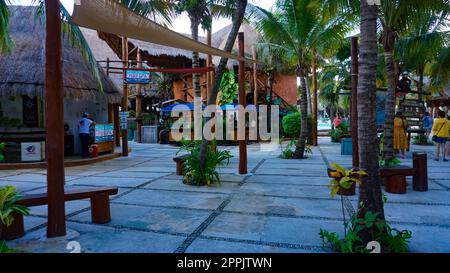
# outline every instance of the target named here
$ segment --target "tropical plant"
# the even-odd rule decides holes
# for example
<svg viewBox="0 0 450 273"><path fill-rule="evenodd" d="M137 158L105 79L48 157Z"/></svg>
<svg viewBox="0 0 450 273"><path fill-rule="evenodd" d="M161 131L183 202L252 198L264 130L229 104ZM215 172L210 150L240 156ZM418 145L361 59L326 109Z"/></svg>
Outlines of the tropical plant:
<svg viewBox="0 0 450 273"><path fill-rule="evenodd" d="M241 24L244 18L245 12L247 5L247 0L221 0L222 4L227 8L225 9L232 11L232 24L230 32L228 36L223 50L227 52L231 52L235 43ZM217 97L219 90L221 80L225 71L228 60L228 58L222 57L219 62L215 70L213 83L210 91L207 103L209 105L216 105ZM208 141L204 136L201 144L199 158L202 169L207 164L206 160L208 149ZM209 121L210 117L206 119Z"/></svg>
<svg viewBox="0 0 450 273"><path fill-rule="evenodd" d="M281 123L283 130L284 135L287 137L294 137L298 136L301 130L301 125L300 118L301 114L298 112L293 112L283 117ZM308 115L307 119L308 133L308 143L310 143L311 137L312 120L312 116Z"/></svg>
<svg viewBox="0 0 450 273"><path fill-rule="evenodd" d="M238 84L236 81L236 77L235 72L231 70L224 73L220 84L220 90L221 94L219 100L219 104L222 105L231 104L238 100Z"/></svg>
<svg viewBox="0 0 450 273"><path fill-rule="evenodd" d="M279 141L280 146L281 150L280 158L285 159L294 159L295 149L298 140L291 140L284 148L283 145L284 140L282 137ZM313 153L312 149L310 145L307 145L305 148L305 154L308 155L312 155Z"/></svg>
<svg viewBox="0 0 450 273"><path fill-rule="evenodd" d="M358 171L352 169L348 170L336 163L332 163L331 166L334 170L329 175L333 178L328 186L331 191L331 197L334 198L335 194L341 189L349 189L355 184L361 184L361 180L360 177L364 177L368 174L364 171Z"/></svg>
<svg viewBox="0 0 450 273"><path fill-rule="evenodd" d="M3 53L7 53L11 52L12 49L14 44L11 38L9 31L9 16L7 4L11 4L11 0L0 0L0 54Z"/></svg>
<svg viewBox="0 0 450 273"><path fill-rule="evenodd" d="M380 158L379 162L379 166L382 167L395 167L401 164L401 162L398 158L394 157L387 160L387 161L382 158Z"/></svg>
<svg viewBox="0 0 450 273"><path fill-rule="evenodd" d="M371 237L374 238L374 241L380 244L382 253L407 253L409 241L412 237L412 233L407 230L399 230L391 227L385 220L381 219L378 214L367 211L363 217L357 217L357 214L352 215L350 223L344 225L346 235L342 240L336 232L331 232L321 229L320 230L319 234L324 244L330 246L335 251L341 253L369 253L371 250L361 237L361 232L365 229L370 229L372 232Z"/></svg>
<svg viewBox="0 0 450 273"><path fill-rule="evenodd" d="M342 123L339 125L333 130L329 132L330 137L332 142L340 142L343 137L349 136L349 133L348 126L346 123Z"/></svg>
<svg viewBox="0 0 450 273"><path fill-rule="evenodd" d="M414 136L413 143L416 145L434 145L433 142L430 142L427 137L426 135L421 134Z"/></svg>
<svg viewBox="0 0 450 273"><path fill-rule="evenodd" d="M272 49L275 54L280 54L285 57L285 63L288 63L296 67L296 73L300 80L300 96L301 130L295 154L296 158L303 158L308 131L307 125L307 82L313 82L308 79L308 72L312 65L318 54L325 55L338 45L345 35L351 28L349 21L350 17L344 15L337 17L328 16L330 11L328 1L304 0L293 1L291 0L278 0L275 4L274 12L270 12L260 7L251 6L250 19L258 31L262 34L265 46Z"/></svg>
<svg viewBox="0 0 450 273"><path fill-rule="evenodd" d="M16 213L24 215L29 215L29 209L24 206L16 204L21 198L16 189L16 187L12 186L6 186L4 187L0 187L0 221L3 225L7 227L11 225L14 220L12 213Z"/></svg>
<svg viewBox="0 0 450 273"><path fill-rule="evenodd" d="M380 39L384 49L384 53L388 83L388 91L386 95L385 116L385 132L384 159L387 160L394 156L393 142L394 128L394 121L396 98L395 94L397 87L399 70L396 67L396 61L394 57L394 52L398 38L402 36L414 22L420 21L419 26L425 28L430 27L429 22L425 23L423 17L427 21L432 17L437 16L445 19L450 9L449 0L400 0L396 1L388 0L382 0L381 5L379 10L380 14L379 18L382 29ZM423 61L426 60L427 52L419 58L419 66L423 66ZM427 30L417 34L425 34L429 32ZM418 69L424 69L424 67L418 67ZM427 45L425 50L429 49ZM432 24L436 24L435 20ZM430 47L430 51L434 50Z"/></svg>
<svg viewBox="0 0 450 273"><path fill-rule="evenodd" d="M229 151L218 151L216 141L211 142L211 145L208 145L208 150L206 156L206 161L204 166L201 166L199 154L200 153L201 141L192 141L181 140L182 145L177 153L184 151L188 153L184 160L183 167L183 183L191 185L203 186L204 185L211 185L215 183L220 183L219 173L217 171L217 167L224 165L228 165L229 161L232 156Z"/></svg>
<svg viewBox="0 0 450 273"><path fill-rule="evenodd" d="M330 246L335 251L342 253L367 253L370 251L364 238L366 230L370 230L370 237L375 241L379 243L383 252L390 253L403 253L408 251L408 244L411 237L411 232L406 230L400 231L389 226L385 220L376 213L364 209L364 203L360 203L358 213L354 213L351 217L350 223L344 222L345 237L341 239L336 232L330 232L321 228L319 234L324 244ZM330 194L333 199L340 190L349 189L356 184L362 185L362 179L368 175L365 171L356 171L352 169L348 170L338 164L334 163L330 166L335 170L329 173L333 179L328 186L330 189Z"/></svg>
<svg viewBox="0 0 450 273"><path fill-rule="evenodd" d="M5 160L4 152L6 145L6 143L4 142L0 142L0 162L4 162Z"/></svg>

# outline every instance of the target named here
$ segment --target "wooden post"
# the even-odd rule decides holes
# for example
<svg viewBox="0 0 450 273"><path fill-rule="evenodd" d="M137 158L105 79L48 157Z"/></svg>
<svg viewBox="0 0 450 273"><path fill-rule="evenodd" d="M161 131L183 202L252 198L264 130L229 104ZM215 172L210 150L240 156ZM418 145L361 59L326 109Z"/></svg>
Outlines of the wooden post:
<svg viewBox="0 0 450 273"><path fill-rule="evenodd" d="M318 107L317 94L318 90L317 85L317 61L316 52L317 51L313 50L312 71L313 96L313 104L312 131L312 145L314 146L318 146Z"/></svg>
<svg viewBox="0 0 450 273"><path fill-rule="evenodd" d="M64 189L65 178L64 167L64 97L63 83L62 64L61 58L62 54L61 23L60 10L60 4L58 0L46 0L45 8L46 14L45 79L45 98L46 142L47 178L48 212L47 238L66 236Z"/></svg>
<svg viewBox="0 0 450 273"><path fill-rule="evenodd" d="M110 123L110 124L114 122L114 105L112 103L108 103L108 123Z"/></svg>
<svg viewBox="0 0 450 273"><path fill-rule="evenodd" d="M211 72L207 72L206 75L206 99L207 103L209 99L209 95L212 87L212 81L213 79L212 74ZM211 28L207 30L207 38L206 36L208 46L211 46L212 42L212 32ZM213 66L212 65L212 55L207 55L207 64L206 62L207 67Z"/></svg>
<svg viewBox="0 0 450 273"><path fill-rule="evenodd" d="M246 105L245 82L245 61L239 61L238 86L239 84L239 104L245 107ZM239 174L247 174L247 149L246 136L246 132L244 132L245 140L239 140ZM239 32L238 36L239 52L239 56L244 57L245 53L244 44L244 32ZM239 120L245 124L245 112L241 109L238 114L239 116Z"/></svg>
<svg viewBox="0 0 450 273"><path fill-rule="evenodd" d="M106 63L107 61L106 69L106 73L108 77L110 74L109 72L110 68L110 60L108 56Z"/></svg>
<svg viewBox="0 0 450 273"><path fill-rule="evenodd" d="M138 84L137 88L136 101L136 125L137 143L141 143L141 136L142 116L142 84ZM138 48L137 53L138 68L142 68L141 50L139 49Z"/></svg>
<svg viewBox="0 0 450 273"><path fill-rule="evenodd" d="M125 113L128 109L128 87L126 83L125 84L126 74L126 70L124 70L123 73L123 81L124 79L123 88L122 109ZM122 55L123 67L126 68L128 67L128 40L126 37L122 37ZM122 156L128 156L128 130L126 129L121 131L122 139Z"/></svg>
<svg viewBox="0 0 450 273"><path fill-rule="evenodd" d="M351 60L352 64L351 71L351 83L352 87L351 94L351 117L350 117L352 137L352 163L354 169L359 168L359 161L358 126L358 113L357 109L358 103L357 97L358 75L358 37L351 37Z"/></svg>
<svg viewBox="0 0 450 273"><path fill-rule="evenodd" d="M115 139L115 143L116 147L120 147L120 129L119 112L119 105L120 104L116 103L113 105L114 117L114 125Z"/></svg>
<svg viewBox="0 0 450 273"><path fill-rule="evenodd" d="M253 82L254 90L253 88L254 96L254 104L257 110L258 98L258 92L257 73L257 65L256 61L257 59L257 55L255 46L253 46L252 49L252 56L254 61L255 61L253 65Z"/></svg>

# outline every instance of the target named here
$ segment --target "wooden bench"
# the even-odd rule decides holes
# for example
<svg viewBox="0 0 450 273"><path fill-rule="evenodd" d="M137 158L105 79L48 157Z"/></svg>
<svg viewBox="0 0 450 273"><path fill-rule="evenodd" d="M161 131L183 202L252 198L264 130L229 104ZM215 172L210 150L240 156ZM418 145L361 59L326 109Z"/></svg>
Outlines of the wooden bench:
<svg viewBox="0 0 450 273"><path fill-rule="evenodd" d="M118 194L118 188L114 187L103 187L101 188L96 188L78 189L65 191L64 198L65 201L69 201L85 199L90 199L91 205L91 215L93 223L102 224L109 222L111 220L109 196ZM8 240L12 240L21 237L25 234L23 215L13 213L14 220L11 226L3 230L1 239ZM42 193L40 194L28 194L22 195L22 199L17 202L19 204L28 207L39 206L48 204L48 198L47 193Z"/></svg>
<svg viewBox="0 0 450 273"><path fill-rule="evenodd" d="M183 175L183 164L188 156L190 155L186 154L185 155L177 156L173 158L173 159L176 164L176 175Z"/></svg>
<svg viewBox="0 0 450 273"><path fill-rule="evenodd" d="M391 167L385 167L380 169L380 175L385 178L385 186L386 192L400 194L406 193L406 176L412 176L416 174L416 169L407 166L403 166L399 166Z"/></svg>

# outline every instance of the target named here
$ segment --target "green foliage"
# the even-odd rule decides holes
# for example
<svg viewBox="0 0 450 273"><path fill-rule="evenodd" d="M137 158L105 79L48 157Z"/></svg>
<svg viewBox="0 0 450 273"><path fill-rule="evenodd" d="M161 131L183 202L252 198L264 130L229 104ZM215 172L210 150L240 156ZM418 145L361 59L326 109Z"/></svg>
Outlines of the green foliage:
<svg viewBox="0 0 450 273"><path fill-rule="evenodd" d="M282 122L282 128L284 133L286 137L297 137L300 135L301 125L301 114L298 112L293 112L283 117ZM312 122L312 116L308 115L307 119L308 133L309 134L308 138L309 140L311 136Z"/></svg>
<svg viewBox="0 0 450 273"><path fill-rule="evenodd" d="M10 53L14 45L14 43L10 35L9 30L9 15L8 8L6 4L11 2L8 0L0 0L0 54L3 53Z"/></svg>
<svg viewBox="0 0 450 273"><path fill-rule="evenodd" d="M0 241L0 254L5 253L13 253L17 252L15 250L8 247L5 241L1 240Z"/></svg>
<svg viewBox="0 0 450 273"><path fill-rule="evenodd" d="M398 158L394 157L386 161L382 159L379 160L379 166L382 167L395 167L401 164L401 162Z"/></svg>
<svg viewBox="0 0 450 273"><path fill-rule="evenodd" d="M361 237L361 233L365 230L370 230L372 239L381 245L381 251L384 253L404 253L408 252L408 247L409 241L412 237L412 233L410 231L406 230L401 231L391 227L387 222L379 217L378 213L373 213L369 211L365 213L364 218L358 218L356 214L352 216L350 224L345 226L346 232L346 237L341 239L337 233L320 229L319 235L325 245L331 246L332 249L340 253L369 253L369 252Z"/></svg>
<svg viewBox="0 0 450 273"><path fill-rule="evenodd" d="M416 135L413 140L413 143L416 145L435 145L427 139L426 135L423 135L419 134L421 135Z"/></svg>
<svg viewBox="0 0 450 273"><path fill-rule="evenodd" d="M231 104L235 102L238 98L238 84L236 81L236 77L234 71L228 71L223 74L222 79L220 84L220 88L221 94L219 100L219 104L222 105Z"/></svg>
<svg viewBox="0 0 450 273"><path fill-rule="evenodd" d="M2 224L6 226L10 226L14 220L12 214L13 212L24 215L29 215L29 209L24 206L15 203L21 199L21 197L16 190L16 187L12 186L6 186L4 187L0 187L0 220Z"/></svg>
<svg viewBox="0 0 450 273"><path fill-rule="evenodd" d="M298 140L295 139L290 141L286 146L287 147L283 147L283 144L282 144L284 140L282 137L279 142L280 144L281 149L281 153L280 158L286 159L290 159L294 158L294 155L297 143L298 143ZM308 155L312 155L313 153L311 146L307 145L306 144L305 150L305 154Z"/></svg>
<svg viewBox="0 0 450 273"><path fill-rule="evenodd" d="M4 152L6 145L6 143L5 142L1 142L0 145L0 162L4 162L5 158L4 156Z"/></svg>
<svg viewBox="0 0 450 273"><path fill-rule="evenodd" d="M340 142L342 137L348 136L349 132L348 129L348 125L345 123L343 122L333 130L329 132L330 137L332 142Z"/></svg>
<svg viewBox="0 0 450 273"><path fill-rule="evenodd" d="M337 192L341 189L350 189L354 183L361 184L360 177L368 174L364 171L356 171L352 169L348 170L336 163L331 163L331 167L335 169L329 175L334 178L329 182L328 187L331 191L331 197L334 198Z"/></svg>
<svg viewBox="0 0 450 273"><path fill-rule="evenodd" d="M229 159L233 157L229 151L218 151L217 148L216 141L212 141L208 146L206 154L205 164L202 169L200 162L200 153L201 141L191 141L181 140L182 145L177 154L182 151L186 151L188 153L183 164L183 169L184 177L183 182L187 184L200 186L205 185L211 185L215 183L220 183L219 174L216 169L218 166L227 165L229 164Z"/></svg>

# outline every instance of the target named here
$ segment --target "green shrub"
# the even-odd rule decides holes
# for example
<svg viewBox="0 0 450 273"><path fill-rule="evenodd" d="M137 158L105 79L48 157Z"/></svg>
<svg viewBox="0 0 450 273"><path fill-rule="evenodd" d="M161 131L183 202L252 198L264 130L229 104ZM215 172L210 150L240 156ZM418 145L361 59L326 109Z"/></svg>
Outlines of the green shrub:
<svg viewBox="0 0 450 273"><path fill-rule="evenodd" d="M213 141L208 147L206 155L204 169L200 165L200 151L201 141L189 141L181 140L182 145L177 154L182 151L186 151L188 153L183 164L183 175L184 173L183 183L187 184L200 186L205 185L210 185L214 183L220 183L219 174L216 169L218 166L227 165L229 164L229 159L233 157L229 151L218 151L217 148L216 141Z"/></svg>
<svg viewBox="0 0 450 273"><path fill-rule="evenodd" d="M286 147L283 147L283 146L282 142L284 141L283 137L280 141L281 153L280 158L285 159L293 159L297 143L298 143L298 140L292 140L288 143ZM311 146L307 145L305 147L305 155L312 155L313 153Z"/></svg>
<svg viewBox="0 0 450 273"><path fill-rule="evenodd" d="M300 119L301 115L299 112L294 112L285 116L282 120L282 131L286 137L299 137L301 128L301 123ZM308 115L307 119L308 133L308 143L311 143L312 133L312 116Z"/></svg>
<svg viewBox="0 0 450 273"><path fill-rule="evenodd" d="M333 130L329 132L330 137L332 142L340 142L342 138L349 135L348 126L346 123L342 123Z"/></svg>

